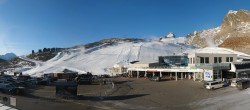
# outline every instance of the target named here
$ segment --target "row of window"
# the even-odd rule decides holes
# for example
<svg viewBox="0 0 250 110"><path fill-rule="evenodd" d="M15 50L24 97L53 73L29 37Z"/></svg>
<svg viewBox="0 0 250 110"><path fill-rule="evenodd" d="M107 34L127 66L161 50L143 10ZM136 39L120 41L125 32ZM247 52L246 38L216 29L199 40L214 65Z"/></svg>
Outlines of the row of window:
<svg viewBox="0 0 250 110"><path fill-rule="evenodd" d="M209 61L209 57L200 57L200 63L211 63ZM222 61L222 57L214 57L214 62L212 63L221 63ZM233 57L226 57L226 62L233 62ZM195 59L194 58L190 58L189 61L190 64L194 64L195 63Z"/></svg>
<svg viewBox="0 0 250 110"><path fill-rule="evenodd" d="M209 63L209 57L200 57L200 63ZM221 63L222 61L222 57L214 57L214 63ZM226 62L233 62L233 57L226 57Z"/></svg>

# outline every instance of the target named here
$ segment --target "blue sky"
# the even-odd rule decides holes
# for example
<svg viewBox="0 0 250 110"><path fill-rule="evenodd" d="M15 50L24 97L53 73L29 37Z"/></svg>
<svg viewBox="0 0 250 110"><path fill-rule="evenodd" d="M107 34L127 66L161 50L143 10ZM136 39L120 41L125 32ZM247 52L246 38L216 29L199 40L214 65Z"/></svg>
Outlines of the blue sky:
<svg viewBox="0 0 250 110"><path fill-rule="evenodd" d="M241 9L250 10L250 2L246 0L0 0L0 54L3 54L7 52L13 52L19 55L31 53L31 49L37 51L38 49L46 47L69 47L81 44L85 44L103 39L119 37L119 38L126 37L147 38L164 36L167 32L173 32L178 36L184 36L196 30L203 30L219 26L227 12L230 10L237 10Z"/></svg>

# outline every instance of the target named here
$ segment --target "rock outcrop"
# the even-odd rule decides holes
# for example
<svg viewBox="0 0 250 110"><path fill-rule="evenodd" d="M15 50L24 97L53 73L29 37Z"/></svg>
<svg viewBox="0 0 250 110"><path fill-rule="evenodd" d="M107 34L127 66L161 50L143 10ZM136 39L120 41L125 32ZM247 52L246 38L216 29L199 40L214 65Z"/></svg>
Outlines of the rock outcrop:
<svg viewBox="0 0 250 110"><path fill-rule="evenodd" d="M243 52L250 54L250 12L246 10L232 11L231 9L224 18L221 25L215 28L210 29L202 31L192 33L188 35L187 36L187 43L197 45L195 46L202 47L207 47L216 46L228 48Z"/></svg>

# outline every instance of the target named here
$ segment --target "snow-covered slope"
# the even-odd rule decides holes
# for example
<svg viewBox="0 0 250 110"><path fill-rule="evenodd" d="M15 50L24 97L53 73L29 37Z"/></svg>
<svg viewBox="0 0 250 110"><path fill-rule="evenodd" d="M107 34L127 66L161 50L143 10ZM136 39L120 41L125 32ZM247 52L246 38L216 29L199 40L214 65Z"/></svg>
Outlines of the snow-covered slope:
<svg viewBox="0 0 250 110"><path fill-rule="evenodd" d="M116 64L127 66L126 65L133 61L137 61L158 62L158 56L178 54L182 53L185 50L189 50L195 48L194 46L188 45L181 43L184 41L177 39L172 39L171 43L167 43L156 41L134 42L118 42L108 46L102 45L97 46L99 47L94 47L86 49L84 47L80 47L69 49L65 51L58 53L58 55L46 62L40 62L36 61L26 58L22 57L22 59L26 59L26 60L35 62L37 66L29 70L24 72L24 74L36 75L37 76L46 73L61 71L67 68L68 69L82 73L91 72L94 74L110 74L107 68L111 68Z"/></svg>
<svg viewBox="0 0 250 110"><path fill-rule="evenodd" d="M36 66L29 70L23 72L24 74L28 74L36 76L40 76L45 73L57 72L61 72L65 69L76 71L80 73L92 72L92 73L97 75L104 74L111 74L109 68L119 65L123 66L127 66L130 62L134 61L149 62L158 62L158 56L175 55L186 53L192 53L197 52L202 53L227 53L236 54L240 57L248 58L250 59L249 55L229 49L223 48L213 47L209 47L201 49L195 48L194 46L185 44L185 38L169 38L164 41L155 40L155 41L128 42L121 41L117 42L111 44L105 44L94 46L90 48L86 49L82 46L75 47L64 51L59 53L53 58L45 62L38 61L30 59L24 56L20 57L21 58L28 61L35 62Z"/></svg>

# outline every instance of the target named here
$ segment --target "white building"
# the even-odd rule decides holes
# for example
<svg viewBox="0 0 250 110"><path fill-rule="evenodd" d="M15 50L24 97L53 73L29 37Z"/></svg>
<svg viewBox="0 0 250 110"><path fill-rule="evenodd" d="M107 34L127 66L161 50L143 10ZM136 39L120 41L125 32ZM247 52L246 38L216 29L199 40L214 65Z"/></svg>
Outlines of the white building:
<svg viewBox="0 0 250 110"><path fill-rule="evenodd" d="M203 80L207 81L216 80L223 80L221 79L227 76L225 71L227 71L231 70L231 64L232 62L236 62L237 58L237 54L216 53L191 53L193 54L184 55L164 56L160 56L159 59L158 65L147 63L149 64L141 63L135 64L131 64L128 69L129 76L133 76L138 78L142 76L146 77L151 76L158 76L160 77L167 76L176 80L186 78L192 78L195 80ZM150 66L150 65L154 65L155 66Z"/></svg>

